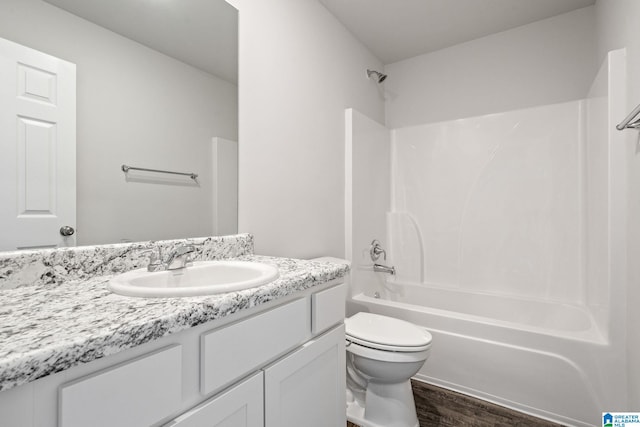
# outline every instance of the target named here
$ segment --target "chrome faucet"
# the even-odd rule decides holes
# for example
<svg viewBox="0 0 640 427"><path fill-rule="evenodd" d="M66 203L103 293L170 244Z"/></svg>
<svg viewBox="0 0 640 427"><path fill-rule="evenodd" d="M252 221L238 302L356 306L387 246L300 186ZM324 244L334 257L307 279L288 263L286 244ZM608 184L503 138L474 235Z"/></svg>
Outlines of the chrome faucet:
<svg viewBox="0 0 640 427"><path fill-rule="evenodd" d="M192 245L183 245L177 247L170 253L165 262L165 266L166 270L173 270L185 268L187 264L190 260L189 254L195 252L195 247Z"/></svg>
<svg viewBox="0 0 640 427"><path fill-rule="evenodd" d="M193 253L196 248L192 245L181 245L171 251L166 260L163 260L162 251L160 247L146 251L144 252L151 252L149 263L147 267L147 271L152 272L171 270L175 270L185 268L190 260L189 254Z"/></svg>
<svg viewBox="0 0 640 427"><path fill-rule="evenodd" d="M375 263L373 267L374 272L380 272L387 273L391 275L395 275L395 267L390 267L383 265Z"/></svg>
<svg viewBox="0 0 640 427"><path fill-rule="evenodd" d="M371 259L374 263L373 268L374 272L381 272L390 274L395 276L395 267L390 267L380 264L376 262L380 257L381 254L386 261L386 251L382 247L378 240L374 239L371 244L369 251Z"/></svg>

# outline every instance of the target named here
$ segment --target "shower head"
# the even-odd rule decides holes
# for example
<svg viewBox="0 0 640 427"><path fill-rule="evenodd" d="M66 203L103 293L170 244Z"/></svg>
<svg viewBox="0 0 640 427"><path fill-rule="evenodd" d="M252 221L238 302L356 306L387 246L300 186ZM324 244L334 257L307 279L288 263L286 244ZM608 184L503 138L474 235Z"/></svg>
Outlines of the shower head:
<svg viewBox="0 0 640 427"><path fill-rule="evenodd" d="M387 77L387 75L374 70L367 69L367 77L370 78L373 76L375 77L378 83L382 83Z"/></svg>

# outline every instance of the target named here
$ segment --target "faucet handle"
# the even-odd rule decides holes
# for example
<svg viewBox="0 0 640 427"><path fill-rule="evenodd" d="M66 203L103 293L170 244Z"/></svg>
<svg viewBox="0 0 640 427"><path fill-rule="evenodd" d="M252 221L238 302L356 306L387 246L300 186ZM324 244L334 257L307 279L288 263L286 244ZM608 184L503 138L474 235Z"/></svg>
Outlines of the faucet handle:
<svg viewBox="0 0 640 427"><path fill-rule="evenodd" d="M149 262L147 266L147 270L151 272L161 270L164 268L163 263L162 251L161 247L157 247L143 251L142 252L143 254L150 253Z"/></svg>
<svg viewBox="0 0 640 427"><path fill-rule="evenodd" d="M380 243L377 239L374 239L371 244L370 250L369 251L371 259L375 262L376 261L380 258L380 255L383 255L383 259L386 260L386 252L382 247Z"/></svg>
<svg viewBox="0 0 640 427"><path fill-rule="evenodd" d="M140 252L140 254L150 254L149 257L150 260L155 259L158 257L157 248L150 248L152 249L147 249Z"/></svg>
<svg viewBox="0 0 640 427"><path fill-rule="evenodd" d="M178 256L189 254L195 252L195 248L192 244L188 244L186 245L182 245L176 248L175 252L177 257Z"/></svg>

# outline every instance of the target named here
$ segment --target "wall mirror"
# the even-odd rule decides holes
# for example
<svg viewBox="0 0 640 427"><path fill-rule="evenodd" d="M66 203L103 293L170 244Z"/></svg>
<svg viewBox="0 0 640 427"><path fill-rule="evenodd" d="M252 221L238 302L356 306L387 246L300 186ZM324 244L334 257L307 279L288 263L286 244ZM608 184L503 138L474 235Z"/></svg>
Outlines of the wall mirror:
<svg viewBox="0 0 640 427"><path fill-rule="evenodd" d="M70 152L58 152L64 132L54 119L39 117L29 109L15 112L10 101L0 101L0 169L15 169L9 174L0 172L0 189L4 207L0 211L0 250L98 244L229 234L237 232L237 10L223 0L3 0L0 4L0 38L7 42L0 54L0 99L27 98L40 109L75 95L75 149ZM53 231L42 228L36 220L52 218L64 210L55 189L45 180L58 181L75 171L75 223L57 223ZM75 69L74 88L55 89L53 82L63 80L45 68L47 61L30 63L30 49L59 60ZM195 180L189 176L134 170L124 173L121 165L152 169L198 174ZM14 240L26 234L40 235L53 232L53 237L25 239L24 244ZM22 228L4 220L8 217L33 220ZM62 236L59 229L68 224L76 231L70 236ZM56 172L57 164L76 159ZM19 201L7 209L6 199ZM18 59L7 60L15 51Z"/></svg>

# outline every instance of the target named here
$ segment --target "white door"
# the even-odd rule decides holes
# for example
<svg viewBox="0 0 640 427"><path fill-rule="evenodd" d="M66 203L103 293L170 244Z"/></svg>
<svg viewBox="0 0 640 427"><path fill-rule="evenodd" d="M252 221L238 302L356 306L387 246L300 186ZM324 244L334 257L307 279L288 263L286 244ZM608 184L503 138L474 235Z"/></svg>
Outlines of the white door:
<svg viewBox="0 0 640 427"><path fill-rule="evenodd" d="M4 39L0 39L0 250L68 246L75 245L75 235L63 236L60 228L69 227L75 229L76 219L75 170L76 110L76 65Z"/></svg>
<svg viewBox="0 0 640 427"><path fill-rule="evenodd" d="M263 375L261 371L228 390L201 404L167 424L163 427L264 427L263 416Z"/></svg>
<svg viewBox="0 0 640 427"><path fill-rule="evenodd" d="M265 427L342 427L346 426L345 332L344 325L341 325L307 343L300 349L265 369Z"/></svg>

